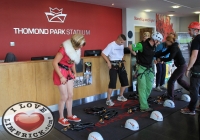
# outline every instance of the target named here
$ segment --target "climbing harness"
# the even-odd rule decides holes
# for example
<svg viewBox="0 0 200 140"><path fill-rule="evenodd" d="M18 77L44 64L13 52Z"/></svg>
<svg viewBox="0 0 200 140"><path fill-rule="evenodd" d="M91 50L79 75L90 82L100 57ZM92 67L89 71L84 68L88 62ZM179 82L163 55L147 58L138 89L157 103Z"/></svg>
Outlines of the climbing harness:
<svg viewBox="0 0 200 140"><path fill-rule="evenodd" d="M103 107L94 107L90 108L85 108L84 110L87 114L100 115L106 112L106 109Z"/></svg>
<svg viewBox="0 0 200 140"><path fill-rule="evenodd" d="M74 130L78 131L82 130L86 128L94 127L95 125L96 124L89 122L85 122L87 123L75 123L65 127L62 129L60 130L63 131Z"/></svg>
<svg viewBox="0 0 200 140"><path fill-rule="evenodd" d="M104 120L109 120L117 115L119 113L115 110L109 110L107 111L101 115L99 116L101 117L99 121L100 123L104 123Z"/></svg>

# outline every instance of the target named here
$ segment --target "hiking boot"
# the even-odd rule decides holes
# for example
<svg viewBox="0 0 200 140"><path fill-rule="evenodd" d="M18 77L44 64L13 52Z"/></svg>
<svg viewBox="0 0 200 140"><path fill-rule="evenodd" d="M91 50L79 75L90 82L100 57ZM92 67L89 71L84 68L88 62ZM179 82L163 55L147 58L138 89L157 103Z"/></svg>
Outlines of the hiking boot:
<svg viewBox="0 0 200 140"><path fill-rule="evenodd" d="M107 100L106 103L106 105L111 106L115 105L113 104L115 103L111 101L113 100Z"/></svg>
<svg viewBox="0 0 200 140"><path fill-rule="evenodd" d="M69 126L70 124L67 119L63 118L61 119L60 120L59 118L58 123L64 126Z"/></svg>
<svg viewBox="0 0 200 140"><path fill-rule="evenodd" d="M146 109L141 109L141 112L149 112L154 110L152 108L148 108Z"/></svg>
<svg viewBox="0 0 200 140"><path fill-rule="evenodd" d="M161 92L162 90L159 86L155 88L155 90Z"/></svg>
<svg viewBox="0 0 200 140"><path fill-rule="evenodd" d="M122 95L123 96L118 96L117 100L120 101L124 102L128 100Z"/></svg>
<svg viewBox="0 0 200 140"><path fill-rule="evenodd" d="M75 115L72 116L66 118L70 121L79 122L82 120Z"/></svg>
<svg viewBox="0 0 200 140"><path fill-rule="evenodd" d="M185 114L194 115L195 115L195 111L191 111L187 108L183 108L185 109L181 109L181 113Z"/></svg>

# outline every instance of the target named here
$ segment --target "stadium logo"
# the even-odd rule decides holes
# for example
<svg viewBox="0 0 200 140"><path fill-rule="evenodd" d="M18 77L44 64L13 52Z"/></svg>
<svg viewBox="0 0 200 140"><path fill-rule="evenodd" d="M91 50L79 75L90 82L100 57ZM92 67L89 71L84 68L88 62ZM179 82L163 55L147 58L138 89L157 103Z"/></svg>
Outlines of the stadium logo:
<svg viewBox="0 0 200 140"><path fill-rule="evenodd" d="M63 7L62 9L54 8L54 9L50 7L49 6L50 12L45 12L46 16L48 20L48 22L51 22L64 23L65 19L67 15L68 14L62 14L63 10Z"/></svg>

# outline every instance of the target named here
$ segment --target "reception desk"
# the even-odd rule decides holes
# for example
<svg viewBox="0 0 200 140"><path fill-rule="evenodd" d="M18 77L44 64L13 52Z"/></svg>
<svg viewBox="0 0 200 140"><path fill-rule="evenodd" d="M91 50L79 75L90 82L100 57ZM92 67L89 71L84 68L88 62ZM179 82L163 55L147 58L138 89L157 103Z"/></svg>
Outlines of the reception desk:
<svg viewBox="0 0 200 140"><path fill-rule="evenodd" d="M4 63L0 63L0 100L1 98L0 105L0 116L2 116L5 110L10 106L16 103L26 101L33 101L41 103L47 106L53 105L58 103L60 97L58 89L53 83L52 76L53 68L52 64L52 60L43 60L39 61L28 61L22 62ZM103 93L107 91L109 80L108 69L107 64L102 57L98 56L99 57L82 57L83 62L92 62L92 84L75 88L74 89L74 100L83 98L94 95ZM130 80L131 80L131 54L126 54L124 58L126 60L125 65L127 72L130 85L131 84ZM120 86L119 80L117 82L117 90ZM83 76L83 73L78 73L77 76Z"/></svg>

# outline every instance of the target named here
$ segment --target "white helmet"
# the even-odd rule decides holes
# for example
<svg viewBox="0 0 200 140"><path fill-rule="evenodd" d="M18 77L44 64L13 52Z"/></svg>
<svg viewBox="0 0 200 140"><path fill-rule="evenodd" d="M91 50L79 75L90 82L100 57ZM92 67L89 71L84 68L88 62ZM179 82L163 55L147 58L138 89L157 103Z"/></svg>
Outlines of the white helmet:
<svg viewBox="0 0 200 140"><path fill-rule="evenodd" d="M185 101L186 102L190 102L191 99L189 95L188 94L184 94L181 96L181 100Z"/></svg>
<svg viewBox="0 0 200 140"><path fill-rule="evenodd" d="M163 35L161 33L157 32L156 32L152 34L152 39L155 40L162 42L163 38Z"/></svg>
<svg viewBox="0 0 200 140"><path fill-rule="evenodd" d="M88 140L103 140L103 138L100 133L96 132L91 132L88 137Z"/></svg>
<svg viewBox="0 0 200 140"><path fill-rule="evenodd" d="M135 131L139 130L139 125L136 120L132 119L128 119L125 124L125 128L129 129L133 131Z"/></svg>
<svg viewBox="0 0 200 140"><path fill-rule="evenodd" d="M150 116L151 119L158 121L163 121L163 117L161 113L158 111L153 111Z"/></svg>
<svg viewBox="0 0 200 140"><path fill-rule="evenodd" d="M175 106L174 102L171 100L168 99L166 100L165 101L163 104L164 107L174 108Z"/></svg>

